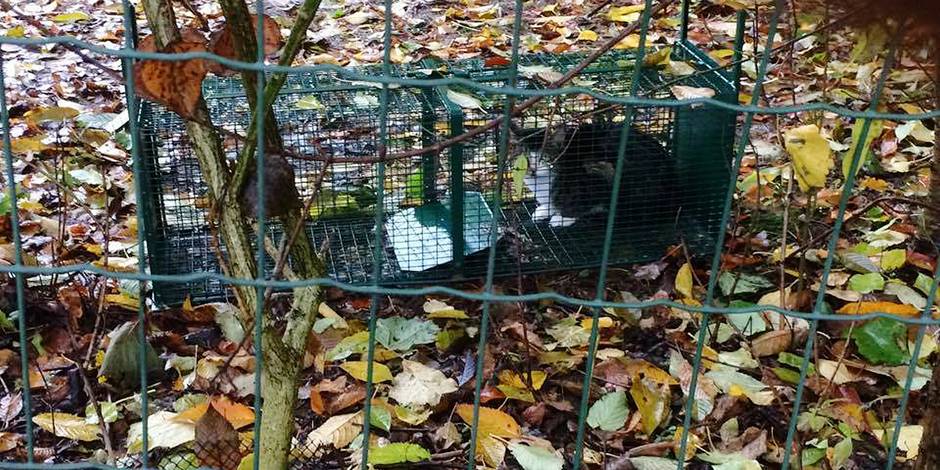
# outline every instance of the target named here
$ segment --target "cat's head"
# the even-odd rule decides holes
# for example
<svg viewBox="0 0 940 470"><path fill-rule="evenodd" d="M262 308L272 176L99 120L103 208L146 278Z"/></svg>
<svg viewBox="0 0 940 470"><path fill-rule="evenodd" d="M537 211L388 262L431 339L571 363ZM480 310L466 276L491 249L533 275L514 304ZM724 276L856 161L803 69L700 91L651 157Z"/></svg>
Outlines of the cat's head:
<svg viewBox="0 0 940 470"><path fill-rule="evenodd" d="M567 134L566 127L562 124L546 127L526 128L513 121L510 121L511 140L514 145L530 154L537 155L542 159L549 161L553 161L564 151L567 144Z"/></svg>

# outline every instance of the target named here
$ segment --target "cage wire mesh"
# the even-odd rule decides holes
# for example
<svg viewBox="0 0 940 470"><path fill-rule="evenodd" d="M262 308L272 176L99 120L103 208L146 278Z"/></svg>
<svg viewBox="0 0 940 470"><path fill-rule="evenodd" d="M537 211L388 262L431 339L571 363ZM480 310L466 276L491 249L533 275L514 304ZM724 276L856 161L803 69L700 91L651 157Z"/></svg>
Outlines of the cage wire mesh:
<svg viewBox="0 0 940 470"><path fill-rule="evenodd" d="M632 70L633 59L643 63L640 57L614 56L582 75L606 94L623 96L631 80L639 78L638 96L665 100L670 105L642 104L631 108L634 142L654 141L658 159L646 159L637 174L625 175L624 187L638 192L624 202L628 218L655 220L653 227L637 233L615 230L613 240L601 240L600 257L582 237L595 229L570 232L535 221L537 186L530 190L509 174L499 200L495 196L498 133L489 133L449 149L445 155L424 155L387 164L384 181L379 182L372 164L339 165L330 172L327 190L316 204L309 230L317 242L329 241L328 262L333 279L352 292L417 296L429 291L376 287L380 281L437 280L480 272L485 264L472 257L482 251L466 240L494 239L483 223L494 218L505 223L496 228L522 240L514 261L500 255L495 273L556 268L594 265L609 252L612 262L642 260L678 239L692 247L713 245L712 267L705 304L699 307L662 301L633 303L571 298L548 292L511 296L450 291L455 295L485 302L551 299L594 309L591 333L591 352L595 351L600 307L637 308L665 305L704 315L686 398L695 394L711 317L768 311L811 321L810 340L806 345L785 448L793 442L816 324L821 320L845 321L844 317L825 313L819 301L810 314L769 305L732 308L715 305L716 278L737 175L755 112L776 113L773 109L738 106L730 76L721 71L699 73L683 83L716 89L715 99L707 105L677 102L662 85L669 82L655 70ZM404 86L383 90L343 80L327 71L293 76L274 104L286 145L301 152L323 148L342 156L371 156L384 139L392 151L418 149L459 133L499 113L468 109L455 103L454 92L470 95L498 110L504 95L519 94L508 88L501 96L451 80L450 89ZM146 103L140 114L141 144L133 147L141 221L146 221L151 273L115 274L87 265L69 267L70 272L86 272L150 281L153 274L165 274L155 294L169 304L187 294L196 299L216 298L230 280L216 275L181 283L184 273L217 271L205 223L207 205L198 169L177 117ZM382 243L396 237L373 226L375 211L387 211L387 221L408 210L407 219L430 219L447 234L448 243L422 243L413 249L432 253L433 263L446 258L443 269L427 276L405 275L400 256L412 239ZM623 123L623 110L610 109L593 99L561 90L522 117L522 130L593 123ZM891 469L926 326L938 324L931 316L939 279L936 272L921 317L901 318L880 312L852 317L853 322L886 316L918 327L915 349L908 367L886 467ZM217 124L243 134L250 117L241 89L232 81L219 81L206 87L205 95ZM16 263L0 270L16 276L18 309L24 313L24 273L51 273L63 270L25 266L15 207L12 213ZM501 70L490 70L474 62L446 64L447 73L498 86L510 80ZM545 66L560 73L578 60L573 57L523 57L520 88L542 86L523 68ZM755 80L758 90L765 78L783 2L778 0ZM6 96L1 97L6 182L15 182ZM29 464L1 464L10 468L47 468L33 462L32 404L28 387L24 392ZM715 67L708 57L689 44L679 40L672 53L707 70ZM311 175L319 171L319 162L303 160L293 162L302 194L309 194ZM833 253L855 176L849 173L828 247ZM679 456L688 446L694 400L686 399ZM729 164L735 112L746 112L741 140ZM0 37L1 44L28 45L75 41L67 38L23 39ZM25 315L17 317L24 375L28 358ZM232 451L221 445L205 458L227 468ZM868 120L859 139L864 141L872 119L899 119L891 114L869 112L851 114ZM574 149L588 153L610 143L587 139ZM370 191L389 185L388 204L377 204ZM584 443L579 432L572 468L579 467ZM583 431L587 403L583 400L577 423ZM832 255L824 262L824 280L832 268ZM886 67L877 84L883 88L890 67ZM672 178L674 174L675 190L660 192ZM813 105L799 105L787 112L812 110ZM157 450L152 457L172 456L174 452ZM684 31L689 1L682 2ZM397 69L391 77L406 77L411 72ZM8 183L9 198L17 205L13 185ZM645 202L651 188L659 202ZM922 119L940 115L936 110L916 117ZM855 152L851 169L857 167L860 151ZM376 267L375 252L387 263ZM518 17L513 52L518 50ZM754 92L750 104L757 105L760 93ZM819 298L825 295L826 283L821 281ZM143 376L141 390L146 398L147 382ZM191 468L192 462L179 462L178 468ZM277 235L280 229L272 222L270 232ZM849 114L848 110L830 107L831 111ZM125 27L133 31L128 12ZM76 44L107 54L86 43ZM792 456L784 451L784 467ZM432 206L427 215L416 211ZM367 358L374 358L373 341Z"/></svg>
<svg viewBox="0 0 940 470"><path fill-rule="evenodd" d="M598 266L604 243L604 211L616 160L618 128L624 124L623 106L613 106L584 94L573 94L543 101L523 115L522 127L547 129L550 136L566 128L576 145L565 150L604 165L557 181L527 181L526 170L517 165L505 182L503 201L494 201L498 131L490 131L438 153L394 160L387 165L382 281L388 284L460 280L485 275L493 212L500 211L498 275ZM659 259L668 246L683 242L696 254L713 246L730 164L734 113L702 106L692 109L648 106L634 112L624 183L612 255L615 264ZM292 75L273 106L285 146L300 154L369 159L369 163L332 163L311 213L308 229L317 245L327 245L325 261L334 280L355 284L369 284L373 265L376 170L378 89L327 73ZM208 229L206 189L180 117L158 105L144 102L140 128L146 157L144 193L148 195L150 262L154 274L219 272L216 250L225 251ZM460 134L499 116L503 97L454 86L446 87L397 87L390 92L388 152L416 150ZM238 79L208 80L203 92L216 125L243 135L251 117ZM580 84L614 96L626 96L633 76L633 54L610 52L582 73ZM396 76L419 77L433 71L436 75L465 77L488 86L504 86L508 70L475 60L443 64L432 62L395 68ZM733 85L711 59L687 43L676 46L674 56L705 72L676 83L714 88L717 99L730 104L737 98ZM522 88L544 88L544 76L564 73L583 59L585 55L537 55L522 57ZM197 302L226 299L226 289L218 280L208 279L194 283L156 283L157 298L165 304L179 304L187 296ZM571 226L533 218L537 193L566 198L577 206L593 200L594 207L572 207L587 216ZM658 99L674 98L666 84L676 80L653 66L640 72L640 95ZM324 162L289 158L302 197L308 197ZM228 146L230 157L236 159L242 143L235 141ZM587 136L591 126L580 132L576 122L607 130ZM280 226L274 221L268 227L275 239L280 237Z"/></svg>

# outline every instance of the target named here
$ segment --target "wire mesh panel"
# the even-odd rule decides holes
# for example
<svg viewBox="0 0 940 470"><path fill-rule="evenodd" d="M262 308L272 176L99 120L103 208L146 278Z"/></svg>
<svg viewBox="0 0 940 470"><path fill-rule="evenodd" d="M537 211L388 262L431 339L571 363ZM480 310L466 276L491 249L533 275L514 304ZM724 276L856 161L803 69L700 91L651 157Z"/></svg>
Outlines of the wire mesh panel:
<svg viewBox="0 0 940 470"><path fill-rule="evenodd" d="M340 282L365 283L372 272L373 214L378 209L375 198L378 115L378 89L337 79L333 74L292 76L274 105L285 148L292 150L286 157L292 169L301 198L310 198L321 172L326 172L319 194L310 209L308 229L317 245L325 248L325 260L333 277ZM218 261L225 249L210 229L211 213L204 183L180 118L158 105L144 104L141 125L145 143L147 177L143 189L148 196L152 271L161 275L200 272L220 272ZM415 88L399 88L392 93L388 149L392 152L419 149L434 142L439 134L447 134L426 91ZM244 145L235 135L245 135L250 116L247 100L238 79L220 79L206 85L204 94L216 124L232 133L222 143L233 163ZM384 209L389 212L436 202L438 186L423 186L422 172L430 157L416 156L389 163L385 181L390 195ZM170 304L181 302L187 296L200 301L225 297L224 287L216 280L207 280L189 284L159 283L155 286L159 301ZM429 243L414 248L424 257L448 256L450 251ZM384 277L394 278L400 273L393 250L388 251L383 269ZM277 243L283 230L277 223L267 225L273 240ZM328 165L323 158L328 156L344 161ZM272 187L273 192L285 189Z"/></svg>
<svg viewBox="0 0 940 470"><path fill-rule="evenodd" d="M612 105L587 94L572 94L543 100L516 119L513 157L505 182L502 201L490 203L503 211L497 275L595 266L600 262L607 212L625 115L623 106ZM634 108L626 149L623 186L620 193L610 262L617 264L661 258L671 244L686 243L695 254L712 249L720 215L719 207L728 183L735 116L728 111L698 107L694 109L646 106ZM492 202L498 134L495 130L453 147L449 161L451 175L464 175L451 181L454 188L479 192ZM688 79L670 76L654 66L640 71L639 96L656 99L675 99L670 87L675 85L713 90L716 99L732 103L737 95L726 76L719 72L703 73ZM604 55L579 75L574 84L614 96L627 96L633 76L633 56L624 52ZM438 89L451 114L454 128L470 129L493 118L504 96L454 87ZM520 88L541 89L576 65L584 55L522 56ZM444 64L449 73L493 86L504 86L507 69L488 67L481 61ZM686 60L700 71L713 67L715 63L689 45L680 45L673 54L675 60ZM466 258L463 275L482 274L486 266L485 254Z"/></svg>
<svg viewBox="0 0 940 470"><path fill-rule="evenodd" d="M522 0L516 0L511 60L426 63L414 69L393 68L390 63L392 1L386 1L383 68L367 70L367 83L341 78L342 75L318 70L292 75L274 103L280 134L291 154L272 155L263 146L260 153L269 166L286 157L303 199L319 188L306 227L317 249L322 251L327 270L285 286L295 288L296 300L309 301L282 316L263 296L274 260L257 251L268 272L237 278L215 275L186 277L193 272L218 273L226 250L212 229L215 222L197 161L177 115L145 102L140 121L130 120L140 224L146 228L147 243L138 245L139 260L149 259L151 273L142 261L134 273L113 273L88 264L53 269L26 266L21 240L14 183L8 187L15 263L0 270L15 275L27 464L13 468L38 467L33 443L77 436L53 422L36 419L34 410L60 411L60 402L33 403L30 397L34 376L76 369L70 364L33 374L30 346L41 352L40 341L29 341L26 317L37 314L25 307L27 274L91 273L146 283L163 274L156 286L157 300L175 304L188 295L198 302L225 296L224 288L239 282L257 295L254 304L239 306L254 317L235 329L254 344L243 350L236 339L225 344L237 352L241 390L220 387L212 391L254 399L254 409L220 396L205 404L197 426L169 411L183 398L176 386L199 378L194 364L193 375L155 384L168 389L152 410L148 404L149 389L158 381L149 376L153 337L149 328L161 315L149 315L147 302L137 302L137 328L119 339L138 346L125 364L139 365L132 373L141 393L121 400L133 402L135 422L126 434L128 454L112 464L182 469L199 465L225 469L272 466L259 460L263 437L282 437L284 464L277 468L335 468L352 464L367 469L369 453L381 448L369 426L382 429L401 443L433 444L427 429L397 427L417 414L460 415L463 443L446 458L465 458L466 468L474 468L487 444L502 450L541 439L537 423L523 435L515 421L484 425L480 411L484 398L504 401L502 409L528 410L511 393L533 392L529 316L558 320L551 336L556 342L545 353L570 349L558 362L576 360L584 369L551 365L537 372L556 374L549 392L571 400L551 400L553 418L564 431L550 436L552 468L607 465L608 443L624 446L660 439L645 450L669 455L676 459L633 462L630 450L625 465L639 468L705 468L685 451L698 445L719 423L706 421L706 409L732 409L745 400L774 403L780 398L783 408L764 408L746 417L775 433L776 448L761 457L784 468L840 432L850 444L859 431L839 426L834 433L806 442L798 426L809 409L814 419L819 406L803 403L820 320L853 324L887 316L899 366L881 371L902 386L898 413L888 405L862 417L860 405L852 411L859 423L873 421L892 469L927 327L937 325L933 313L938 281L935 259L932 280L918 272L915 286L927 296L905 318L880 311L889 309L878 303L864 315L833 315L825 298L863 149L860 144L848 156L825 253L815 253L822 269L810 313L789 305L784 283L770 305L724 304L722 254L741 167L756 114L828 109L860 119L858 141L865 140L875 119L915 119L806 104L786 111L758 108L784 2L776 0L749 105L739 106L730 75L685 40L689 2L683 2L681 38L668 53L695 73L664 70L656 65L664 49L645 50L652 1L646 1L636 54L606 54L569 84L580 89L568 89L515 113L509 98L550 91L552 84L585 56L519 56ZM655 296L643 302L609 301L607 277L610 264L660 258L669 246L681 244L694 254L712 250L707 281L695 280L691 260L681 266L674 289L681 294L674 302ZM357 412L338 416L296 406L301 371L318 365L315 378L338 377L340 367L327 367L309 333L349 321L343 328L353 334L322 337L362 361L344 362L342 369L359 382L330 382L330 393L348 394L345 406ZM776 365L799 367L799 371L775 367L772 357L758 362L743 345L736 351L712 349L715 334L729 317L748 315L781 323L804 319L805 342L800 342L792 327L777 329L789 336ZM212 119L227 132L223 143L230 160L236 160L251 121L244 91L236 80L209 81L204 92ZM583 285L549 292L498 294L493 276L589 266L601 266L596 279L584 278ZM420 344L437 344L441 330L433 322L426 303L426 294L448 295L465 304L458 310L443 303L432 318L447 325L444 334L479 335L463 357L411 348ZM594 380L596 359L614 360L636 352L625 367L639 367L643 371L613 371L631 382L629 393L639 409L627 431L627 388L604 380L602 388ZM436 285L425 289L398 289L382 285L403 282L428 282L486 275L482 289L451 290ZM345 300L348 317L321 308L329 298L321 286L328 276L356 295ZM228 431L202 439L185 434L180 444L148 447L148 433L173 440L181 422L188 433L213 424ZM500 358L487 348L491 316L511 321L500 326L507 345L522 345L525 355L510 348L501 349ZM6 181L15 182L6 96L0 96ZM898 45L891 45L876 85L870 109L877 109ZM307 427L324 426L336 417L353 425L328 439ZM408 408L411 392L421 387L438 389L417 411ZM396 381L398 403L393 408L374 382ZM637 323L668 313L651 340ZM475 129L486 129L443 150L424 150ZM495 374L496 367L515 361L530 369L524 374ZM285 235L276 221L259 221L275 243ZM735 113L745 113L742 135L733 153ZM128 76L128 106L132 118L138 113L132 77ZM907 357L898 347L908 344L909 329L902 325L917 326L914 348ZM101 428L76 415L70 424L93 434ZM710 103L687 103L678 98L699 93L715 98ZM0 38L0 43L42 44L63 41ZM407 82L433 69L434 86ZM282 429L270 429L271 410L282 411ZM423 309L429 319L404 318L399 312ZM663 374L665 382L644 390L646 377ZM131 44L130 4L125 4L126 39ZM597 424L598 415L618 414L618 423ZM551 308L527 310L527 304L554 302ZM879 397L865 406L881 406L895 397ZM412 453L396 463L431 459ZM834 376L848 363L829 361ZM669 345L670 357L659 351L637 351ZM222 356L200 364L217 368ZM343 449L328 454L326 440ZM291 378L263 376L274 369ZM381 406L387 422L370 413ZM91 452L72 443L66 451ZM702 462L727 456L698 455ZM738 38L743 36L743 15L739 15ZM838 346L844 355L853 336ZM728 461L751 469L755 462ZM214 410L243 413L221 417ZM746 335L740 328L723 335ZM657 415L646 430L650 410Z"/></svg>
<svg viewBox="0 0 940 470"><path fill-rule="evenodd" d="M623 108L580 93L543 101L518 119L514 157L500 202L494 201L498 131L486 132L441 152L392 160L388 165L385 233L388 239L382 277L385 283L442 281L483 276L494 210L502 210L497 275L596 266L600 259L609 196L624 115ZM649 107L637 108L633 115L612 254L614 264L660 258L671 244L686 243L695 253L713 246L719 203L727 185L734 115L726 110ZM366 160L362 163L333 163L311 211L309 229L316 242L326 248L326 261L333 279L357 285L370 281L376 174L377 89L326 74L293 76L274 105L285 147L301 155L289 158L302 197L309 197L326 156ZM150 197L152 270L160 274L217 272L220 247L207 224L209 209L198 167L178 116L159 107L145 104L142 123L148 157L145 191ZM419 149L493 120L505 97L454 87L394 89L390 106L389 153ZM210 81L204 92L217 125L242 136L249 121L248 103L236 80ZM672 98L671 85L692 86L713 90L717 99L732 103L736 95L728 79L718 71L678 80L651 66L641 72L641 97ZM607 54L582 74L579 84L606 94L626 96L633 73L630 54ZM428 69L494 86L503 86L507 68L474 61L448 64L431 63L398 73L415 76ZM538 89L582 60L582 55L524 57L522 87ZM162 302L174 304L189 295L196 300L218 299L225 294L219 282L208 280L195 284L156 284ZM685 44L674 51L673 57L705 70L714 65L704 54ZM233 160L242 143L230 137L224 143ZM275 238L281 229L274 223L269 227Z"/></svg>

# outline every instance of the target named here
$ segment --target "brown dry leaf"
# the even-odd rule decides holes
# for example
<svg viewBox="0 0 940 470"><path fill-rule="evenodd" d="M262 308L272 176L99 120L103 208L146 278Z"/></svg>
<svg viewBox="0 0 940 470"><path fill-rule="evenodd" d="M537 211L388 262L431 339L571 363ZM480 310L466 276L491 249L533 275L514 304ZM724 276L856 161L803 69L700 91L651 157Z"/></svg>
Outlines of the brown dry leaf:
<svg viewBox="0 0 940 470"><path fill-rule="evenodd" d="M22 411L23 407L22 392L16 392L18 393L5 395L0 401L0 417L5 425L16 419L17 415Z"/></svg>
<svg viewBox="0 0 940 470"><path fill-rule="evenodd" d="M205 43L206 41L204 35L198 30L191 28L186 28L179 31L183 41ZM142 52L157 52L156 39L155 35L148 35L139 41L137 47L137 51Z"/></svg>
<svg viewBox="0 0 940 470"><path fill-rule="evenodd" d="M179 61L153 60L142 60L134 65L134 78L138 93L144 97L164 105L184 118L189 118L193 116L201 96L202 82L207 72L206 60L201 59L191 59ZM182 39L168 45L161 52L168 53L207 52L204 42L189 41Z"/></svg>
<svg viewBox="0 0 940 470"><path fill-rule="evenodd" d="M754 339L751 345L751 351L756 358L772 356L784 351L788 350L793 340L793 332L788 329L783 329L766 332Z"/></svg>
<svg viewBox="0 0 940 470"><path fill-rule="evenodd" d="M195 453L202 466L208 467L218 470L236 470L242 458L239 437L232 425L213 407L208 407L206 413L197 421L195 429L195 443L194 447Z"/></svg>
<svg viewBox="0 0 940 470"><path fill-rule="evenodd" d="M4 453L14 449L18 446L22 439L22 437L18 434L10 432L0 432L0 453Z"/></svg>
<svg viewBox="0 0 940 470"><path fill-rule="evenodd" d="M237 56L235 50L233 41L227 25L213 33L210 39L209 47L212 52L227 59L237 60ZM264 55L270 55L277 51L280 47L283 39L278 25L271 17L265 16L263 20ZM220 63L212 61L208 65L209 71L218 75L230 75L237 72L232 70ZM251 15L251 24L253 33L258 20L257 15Z"/></svg>

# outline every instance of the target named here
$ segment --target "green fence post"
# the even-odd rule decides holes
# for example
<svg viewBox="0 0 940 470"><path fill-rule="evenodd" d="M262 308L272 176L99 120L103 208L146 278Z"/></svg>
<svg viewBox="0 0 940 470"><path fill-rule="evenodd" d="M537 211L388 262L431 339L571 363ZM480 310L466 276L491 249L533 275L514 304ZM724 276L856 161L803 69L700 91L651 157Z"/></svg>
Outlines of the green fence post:
<svg viewBox="0 0 940 470"><path fill-rule="evenodd" d="M13 239L14 251L14 267L19 268L24 267L22 252L22 243L19 225L18 208L18 202L12 155L9 121L9 112L5 92L5 82L3 53L0 49L0 120L2 120L3 138L3 155L6 172L7 188L6 196L11 201L10 208L11 231ZM32 417L32 397L29 384L29 343L26 335L25 282L24 273L16 272L15 277L15 282L17 313L17 323L21 372L21 377L23 385L23 412L26 423L27 455L27 462L32 465L34 461L34 437Z"/></svg>
<svg viewBox="0 0 940 470"><path fill-rule="evenodd" d="M149 400L147 388L147 355L146 280L147 270L146 266L147 254L145 238L147 231L146 211L137 211L138 233L138 268L137 273L142 276L139 285L138 326L140 347L138 355L141 401L141 466L146 469L149 465ZM122 65L125 83L129 130L132 144L132 165L134 180L138 182L143 181L143 167L140 137L137 125L139 117L133 70L133 60L129 58L122 58ZM124 31L124 50L134 52L133 46L136 40L132 35L135 28L134 10L129 0L122 0ZM135 203L138 208L146 208L146 201L138 183L135 188Z"/></svg>

